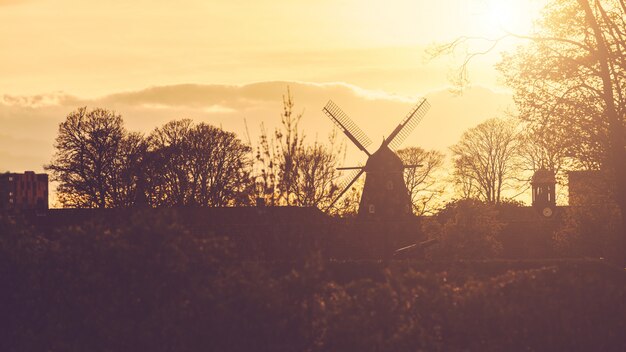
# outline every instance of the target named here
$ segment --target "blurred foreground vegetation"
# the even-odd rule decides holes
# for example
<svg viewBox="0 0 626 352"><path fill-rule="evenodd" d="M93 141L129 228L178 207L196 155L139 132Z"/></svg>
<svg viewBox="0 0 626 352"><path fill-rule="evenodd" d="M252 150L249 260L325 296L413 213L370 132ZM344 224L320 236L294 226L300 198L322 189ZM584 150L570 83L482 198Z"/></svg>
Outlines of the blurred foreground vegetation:
<svg viewBox="0 0 626 352"><path fill-rule="evenodd" d="M42 234L18 221L0 220L0 313L5 324L0 331L0 351L334 351L577 350L626 350L626 274L599 261L480 261L468 262L366 261L327 261L319 250L312 249L308 256L294 262L248 261L238 257L238 245L227 237L190 232L166 211L159 214L147 213L115 226L95 221Z"/></svg>

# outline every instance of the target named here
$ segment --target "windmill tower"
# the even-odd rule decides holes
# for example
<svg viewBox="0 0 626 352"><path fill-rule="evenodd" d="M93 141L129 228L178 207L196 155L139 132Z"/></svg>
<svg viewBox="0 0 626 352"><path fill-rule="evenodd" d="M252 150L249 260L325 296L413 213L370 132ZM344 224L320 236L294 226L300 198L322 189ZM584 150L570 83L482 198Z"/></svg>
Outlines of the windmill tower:
<svg viewBox="0 0 626 352"><path fill-rule="evenodd" d="M358 212L359 217L374 220L398 220L412 215L412 208L411 199L404 180L404 169L416 167L420 165L405 165L394 151L406 138L423 118L431 105L423 98L415 106L391 133L387 138L383 139L381 146L373 153L369 152L367 148L372 142L358 126L335 104L330 100L323 110L325 113L344 133L357 147L367 155L368 159L365 166L338 168L342 170L355 170L355 174L329 208L365 173L366 177Z"/></svg>

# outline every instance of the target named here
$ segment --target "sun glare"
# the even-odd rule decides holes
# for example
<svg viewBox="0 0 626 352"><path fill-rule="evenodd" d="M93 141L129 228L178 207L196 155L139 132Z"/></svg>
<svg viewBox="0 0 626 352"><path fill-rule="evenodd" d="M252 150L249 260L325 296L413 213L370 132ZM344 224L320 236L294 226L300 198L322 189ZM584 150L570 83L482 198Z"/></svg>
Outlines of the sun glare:
<svg viewBox="0 0 626 352"><path fill-rule="evenodd" d="M477 27L482 34L491 37L500 35L506 32L520 33L527 33L531 30L534 15L539 5L539 1L519 0L487 0L481 1L476 11L476 15Z"/></svg>
<svg viewBox="0 0 626 352"><path fill-rule="evenodd" d="M511 4L507 2L492 1L489 8L486 13L488 20L493 26L502 28L505 27L515 20L515 18Z"/></svg>

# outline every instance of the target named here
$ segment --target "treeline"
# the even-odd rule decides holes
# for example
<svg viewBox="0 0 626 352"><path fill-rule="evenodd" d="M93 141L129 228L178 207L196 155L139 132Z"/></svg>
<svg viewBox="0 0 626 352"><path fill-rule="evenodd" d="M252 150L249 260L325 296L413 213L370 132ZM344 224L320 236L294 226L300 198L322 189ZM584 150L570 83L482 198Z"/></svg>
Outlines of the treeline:
<svg viewBox="0 0 626 352"><path fill-rule="evenodd" d="M60 127L55 143L56 152L47 169L58 184L57 195L62 207L109 208L139 206L238 206L255 204L260 201L270 205L313 206L340 215L356 213L363 182L357 183L332 208L328 207L344 187L337 169L344 162L346 145L332 132L326 140L309 142L299 125L302 115L294 112L293 98L288 90L283 102L280 127L269 134L261 124L260 138L254 146L244 142L233 133L203 122L195 123L189 119L173 120L145 135L126 130L121 115L107 109L82 107L70 113ZM414 147L397 150L398 154L405 164L421 166L406 169L404 175L416 215L432 214L441 209L446 198L472 198L495 204L506 201L506 191L523 189L533 171L541 167L554 166L535 156L538 145L530 132L526 133L522 125L513 119L490 119L467 131L451 149L452 172L445 171L446 159L442 152Z"/></svg>
<svg viewBox="0 0 626 352"><path fill-rule="evenodd" d="M433 168L416 168L417 175L405 175L413 196L415 212L419 214L436 211L442 202L435 201L447 190L446 197L479 199L491 203L499 203L526 191L531 174L542 167L557 173L557 181L563 184L565 170L601 170L606 173L615 200L623 213L626 205L626 164L624 118L626 109L624 49L626 45L625 7L623 2L554 0L548 2L534 30L524 45L505 55L497 67L513 92L518 119L493 118L468 130L450 150L451 167L449 172L441 172L444 158L441 153L416 148L410 153L421 157L430 153ZM64 206L127 206L146 195L145 202L153 206L177 204L222 205L247 204L260 197L269 203L325 207L341 187L335 167L341 160L341 143L306 143L298 125L301 115L293 114L293 102L289 91L284 99L282 128L263 136L256 147L247 145L227 132L205 125L179 121L161 127L163 136L159 137L158 129L146 137L126 132L121 125L121 117L105 110L80 110L71 114L62 126L56 143L57 154L48 168L60 183L59 198ZM189 166L199 160L207 165L212 162L199 157L198 151L207 158L227 145L219 146L215 152L198 135L200 130L215 134L215 144L221 137L232 141L231 150L220 150L230 162L224 165L236 180L231 184L223 183L223 173L211 174L204 170L191 170ZM359 190L357 186L334 211L354 209ZM473 38L464 38L433 52L447 54ZM159 170L167 163L174 163L180 174L172 174L172 170ZM156 166L151 160L159 157L168 159ZM183 140L194 141L183 145L179 135L189 133ZM465 81L466 66L462 66L460 80ZM229 189L219 190L220 185Z"/></svg>
<svg viewBox="0 0 626 352"><path fill-rule="evenodd" d="M340 215L353 214L357 211L362 183L354 186L341 201L328 208L343 188L338 169L344 161L346 145L338 140L338 136L333 132L324 140L309 141L299 124L303 114L294 113L293 99L289 90L283 98L283 109L280 126L270 133L262 126L257 144L246 143L233 133L203 122L196 123L189 119L173 120L146 135L126 130L121 115L107 109L82 107L70 113L61 124L54 144L56 151L52 161L44 167L58 184L57 197L62 207L95 208L198 206L220 207L253 205L262 202L268 205L285 205L315 207ZM412 147L398 151L399 156L408 164L424 166L417 169L407 169L405 177L413 200L415 213L422 214L430 211L442 188L435 175L443 167L444 157L441 152Z"/></svg>
<svg viewBox="0 0 626 352"><path fill-rule="evenodd" d="M65 206L90 208L125 207L141 204L154 206L189 205L221 206L242 201L240 197L246 190L246 181L249 176L249 147L243 144L234 134L204 123L193 124L191 120L172 121L156 129L147 136L127 131L124 127L122 117L109 110L80 108L67 116L66 122L61 123L55 145L57 151L51 164L45 166L59 183L57 194L61 203Z"/></svg>
<svg viewBox="0 0 626 352"><path fill-rule="evenodd" d="M69 114L64 122L60 124L55 146L56 152L50 164L44 166L52 175L53 180L58 182L57 197L63 207L108 208L139 206L232 206L253 204L261 199L272 205L320 206L328 204L337 191L340 146L326 143L306 143L298 125L301 115L292 114L293 103L290 92L285 98L282 126L269 136L264 130L257 148L244 143L233 133L203 122L195 123L188 119L174 120L156 128L147 135L128 131L124 126L122 116L110 110L81 108Z"/></svg>
<svg viewBox="0 0 626 352"><path fill-rule="evenodd" d="M338 167L344 163L346 146L333 131L326 140L309 141L299 124L303 114L294 113L293 99L289 90L284 97L280 126L270 133L261 125L260 138L256 144L246 143L233 133L203 122L196 123L189 119L173 120L145 135L126 130L121 115L107 109L82 107L70 113L61 125L54 145L56 152L50 164L44 166L59 184L57 191L58 200L63 207L108 208L143 206L239 206L256 204L306 206L316 207L340 215L354 214L357 210L363 182L356 182L340 201L329 207L344 187ZM541 168L554 171L559 182L564 181L563 174L567 169L596 168L601 162L582 165L568 149L560 150L555 143L548 143L547 131L512 118L506 119L492 118L466 131L455 145L450 147L450 168L443 152L410 147L396 151L406 165L421 165L416 168L406 168L404 176L416 215L435 214L444 207L446 202L455 199L475 199L494 204L505 203L513 197L527 192L532 173Z"/></svg>

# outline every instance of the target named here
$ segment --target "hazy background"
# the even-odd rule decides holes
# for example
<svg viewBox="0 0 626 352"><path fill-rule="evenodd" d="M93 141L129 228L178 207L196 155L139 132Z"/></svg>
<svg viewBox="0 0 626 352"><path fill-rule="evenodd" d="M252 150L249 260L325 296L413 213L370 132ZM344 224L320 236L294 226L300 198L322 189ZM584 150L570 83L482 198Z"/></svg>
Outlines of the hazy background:
<svg viewBox="0 0 626 352"><path fill-rule="evenodd" d="M522 33L531 27L530 19L542 2L523 0L361 1L276 1L216 1L182 0L174 2L155 0L110 1L74 0L0 0L0 171L42 170L51 157L58 125L68 113L80 106L108 108L122 114L129 129L146 133L172 119L187 118L219 125L246 140L244 118L248 124L251 142L256 142L261 121L271 130L279 122L282 109L282 96L290 85L298 113L304 111L303 123L309 140L325 138L332 125L320 111L329 99L334 100L376 143L392 130L421 95L427 97L432 105L431 111L404 144L444 150L457 141L463 131L487 118L502 116L512 109L509 93L500 85L492 65L499 60L499 50L480 58L471 65L472 87L459 97L449 92L449 70L459 64L458 56L430 61L424 50L434 43L448 42L461 35L497 37L504 28ZM515 43L508 43L498 50L510 49ZM351 159L358 154L349 148Z"/></svg>

